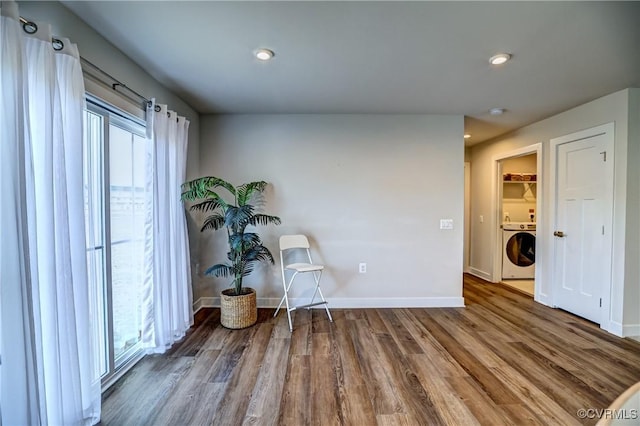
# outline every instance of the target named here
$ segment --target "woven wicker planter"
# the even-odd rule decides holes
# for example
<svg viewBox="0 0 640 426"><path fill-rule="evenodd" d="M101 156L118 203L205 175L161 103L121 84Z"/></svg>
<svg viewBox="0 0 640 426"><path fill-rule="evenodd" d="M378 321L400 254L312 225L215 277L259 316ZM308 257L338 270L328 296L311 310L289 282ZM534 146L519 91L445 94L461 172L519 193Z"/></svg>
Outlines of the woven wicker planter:
<svg viewBox="0 0 640 426"><path fill-rule="evenodd" d="M257 321L257 314L256 293L254 289L247 287L242 288L244 294L238 296L234 295L234 289L226 289L221 292L221 324L225 327L231 329L242 329L254 325Z"/></svg>

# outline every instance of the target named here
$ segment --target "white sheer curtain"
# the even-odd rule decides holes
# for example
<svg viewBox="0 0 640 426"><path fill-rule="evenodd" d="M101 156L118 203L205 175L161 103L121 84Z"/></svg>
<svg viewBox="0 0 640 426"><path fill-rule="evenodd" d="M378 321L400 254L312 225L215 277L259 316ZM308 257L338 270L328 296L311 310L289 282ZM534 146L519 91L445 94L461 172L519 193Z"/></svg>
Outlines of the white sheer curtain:
<svg viewBox="0 0 640 426"><path fill-rule="evenodd" d="M30 26L35 31L31 36L21 29L16 2L1 2L0 7L1 59L0 164L0 225L0 317L1 386L0 405L2 424L91 425L100 418L100 379L93 376L90 338L82 176L82 125L84 102L84 87L77 48L67 40L52 45L52 36L47 25Z"/></svg>
<svg viewBox="0 0 640 426"><path fill-rule="evenodd" d="M143 308L143 344L149 353L164 353L173 343L183 337L193 322L191 277L185 211L180 199L180 187L185 179L189 121L172 111L168 111L166 105L156 105L154 99L147 108L147 133L152 141L147 157L147 183L148 191L151 195L148 205L146 225L147 243L145 253L147 270L145 276Z"/></svg>

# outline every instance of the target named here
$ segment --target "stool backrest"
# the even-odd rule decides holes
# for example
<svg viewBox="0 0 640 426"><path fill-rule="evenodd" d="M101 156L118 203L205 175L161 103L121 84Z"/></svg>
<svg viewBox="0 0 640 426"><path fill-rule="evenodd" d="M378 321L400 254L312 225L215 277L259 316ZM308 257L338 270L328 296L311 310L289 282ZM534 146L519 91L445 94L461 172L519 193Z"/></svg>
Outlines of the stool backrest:
<svg viewBox="0 0 640 426"><path fill-rule="evenodd" d="M279 242L280 249L281 251L289 249L296 248L309 249L310 246L307 237L304 235L284 235L280 237Z"/></svg>

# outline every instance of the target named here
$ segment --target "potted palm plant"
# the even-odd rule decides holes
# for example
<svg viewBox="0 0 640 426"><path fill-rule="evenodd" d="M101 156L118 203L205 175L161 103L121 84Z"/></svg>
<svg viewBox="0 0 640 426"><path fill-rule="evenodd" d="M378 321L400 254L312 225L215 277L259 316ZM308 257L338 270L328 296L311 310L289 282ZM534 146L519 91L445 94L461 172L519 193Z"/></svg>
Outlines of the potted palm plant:
<svg viewBox="0 0 640 426"><path fill-rule="evenodd" d="M206 275L232 278L231 288L221 291L221 324L227 328L236 329L248 327L256 323L257 319L256 293L254 289L243 286L243 278L250 274L258 262L267 262L274 263L274 259L268 248L264 246L258 234L247 230L249 226L254 227L259 225L280 224L280 217L259 213L253 203L268 185L263 181L251 182L235 187L231 183L216 177L203 177L182 184L181 200L195 203L189 209L209 213L202 224L201 231L226 229L229 249L227 256L228 262L213 265L205 271ZM224 189L232 196L227 200L218 193L219 189Z"/></svg>

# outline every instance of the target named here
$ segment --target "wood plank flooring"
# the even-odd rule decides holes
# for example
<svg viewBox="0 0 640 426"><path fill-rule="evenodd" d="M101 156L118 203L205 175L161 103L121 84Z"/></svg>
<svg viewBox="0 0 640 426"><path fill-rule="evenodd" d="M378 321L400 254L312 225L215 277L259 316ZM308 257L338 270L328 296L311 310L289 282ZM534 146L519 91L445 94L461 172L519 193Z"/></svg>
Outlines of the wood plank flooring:
<svg viewBox="0 0 640 426"><path fill-rule="evenodd" d="M233 332L220 326L218 309L198 313L197 326L165 355L146 357L103 395L102 425L493 425L554 425L595 424L597 419L580 419L577 410L605 408L624 390L640 380L640 343L608 334L595 325L562 311L542 306L521 293L465 275L464 280L465 308L412 309L333 309L334 324L328 323L324 310L297 311L292 335L289 331L285 312L272 319L272 309L259 309L258 325Z"/></svg>

